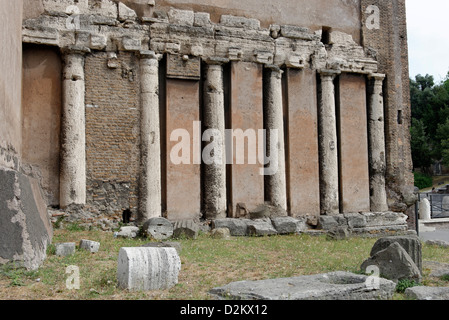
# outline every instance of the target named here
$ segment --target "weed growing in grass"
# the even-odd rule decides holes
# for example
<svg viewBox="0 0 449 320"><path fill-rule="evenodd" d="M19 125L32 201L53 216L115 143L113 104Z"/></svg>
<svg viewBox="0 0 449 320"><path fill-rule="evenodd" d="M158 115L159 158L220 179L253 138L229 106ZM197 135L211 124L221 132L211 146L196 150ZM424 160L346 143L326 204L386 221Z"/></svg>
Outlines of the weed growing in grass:
<svg viewBox="0 0 449 320"><path fill-rule="evenodd" d="M449 282L449 274L447 274L442 276L441 275L440 280Z"/></svg>
<svg viewBox="0 0 449 320"><path fill-rule="evenodd" d="M83 231L87 230L83 227L78 224L80 223L75 222L73 223L68 224L65 228L67 231L75 232L79 231Z"/></svg>
<svg viewBox="0 0 449 320"><path fill-rule="evenodd" d="M10 281L10 286L14 287L21 286L26 286L25 281L28 279L32 279L32 278L36 279L38 276L38 272L36 271L29 271L22 267L14 263L11 263L0 266L0 275L7 277Z"/></svg>
<svg viewBox="0 0 449 320"><path fill-rule="evenodd" d="M416 282L416 281L408 279L401 279L403 280L399 280L397 285L396 288L396 292L400 293L404 293L405 292L407 288L413 288L411 287L421 286L421 284Z"/></svg>

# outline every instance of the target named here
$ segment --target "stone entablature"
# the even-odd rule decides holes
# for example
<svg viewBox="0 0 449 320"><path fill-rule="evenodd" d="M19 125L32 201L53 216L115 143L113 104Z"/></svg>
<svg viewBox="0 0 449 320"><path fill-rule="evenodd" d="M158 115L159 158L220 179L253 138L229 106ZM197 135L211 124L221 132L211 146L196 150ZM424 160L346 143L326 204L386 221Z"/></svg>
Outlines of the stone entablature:
<svg viewBox="0 0 449 320"><path fill-rule="evenodd" d="M342 213L374 211L383 212L389 211L385 188L385 143L383 117L382 83L385 76L378 73L378 64L372 51L357 44L350 35L337 31L320 30L315 32L300 26L275 24L263 29L259 20L223 14L219 23L212 23L209 13L174 9L167 12L156 11L152 17L140 17L123 3L101 0L98 7L91 7L87 0L77 2L48 0L43 2L45 11L39 18L25 20L23 24L23 43L60 47L64 62L64 70L61 169L60 207L87 204L86 177L85 131L86 121L84 117L86 95L85 64L89 57L100 55L106 69L119 70L121 53L134 57L138 63L127 71L138 101L139 151L135 157L139 159L138 182L139 199L137 207L139 222L162 215L174 220L205 218L213 219L226 217L241 218L258 211L266 202L292 216L307 216L312 225L316 226L320 215L337 216ZM188 170L162 163L168 159L169 131L187 123L178 116L181 108L191 121L202 121L205 128L224 131L227 127L248 129L241 119L251 113L250 128L279 130L278 147L279 170L277 174L266 178L258 177L259 167L191 165ZM355 173L342 174L341 151L344 146L347 158L360 150L365 156L357 163L361 168L363 186L353 184ZM292 141L301 123L298 116L308 112L308 150L297 150ZM339 124L352 118L350 112L367 111L374 126L361 122L356 131L343 132ZM297 184L301 176L308 175L313 191L300 194L305 188ZM365 101L367 79L372 79L373 89L369 101ZM364 198L363 206L347 206L356 197ZM361 133L357 142L363 140L359 149L349 136ZM339 111L340 105L354 106L358 107L343 113ZM233 106L231 117L225 114L226 103ZM163 102L167 119L160 119ZM349 187L342 198L343 180ZM339 85L344 87L346 93L342 101ZM301 100L285 107L285 100ZM226 81L232 82L232 90L223 86ZM351 172L350 160L344 168ZM306 158L296 162L302 152ZM357 119L368 118L362 112ZM301 203L307 202L307 209L301 207ZM166 137L159 135L165 129ZM93 113L98 106L92 104ZM180 185L181 180L190 184ZM289 115L285 121L286 108ZM163 92L159 86L163 81ZM351 96L351 90L358 92Z"/></svg>
<svg viewBox="0 0 449 320"><path fill-rule="evenodd" d="M223 14L219 24L211 23L208 13L172 9L168 12L158 12L157 17L143 17L139 19L131 9L126 9L127 14L123 13L125 5L119 4L121 10L115 9L116 5L111 3L93 11L85 9L84 1L75 4L47 1L45 5L46 12L38 18L25 20L23 30L23 42L30 43L57 46L61 48L82 47L92 50L112 52L121 51L137 52L150 50L158 54L167 54L178 55L185 60L199 58L205 60L218 57L235 61L242 61L296 68L329 69L366 74L376 73L377 69L377 61L364 51L366 50L353 41L352 36L338 31L330 32L327 46L322 43L322 30L314 32L305 27L288 25L272 25L268 28L262 28L257 20Z"/></svg>

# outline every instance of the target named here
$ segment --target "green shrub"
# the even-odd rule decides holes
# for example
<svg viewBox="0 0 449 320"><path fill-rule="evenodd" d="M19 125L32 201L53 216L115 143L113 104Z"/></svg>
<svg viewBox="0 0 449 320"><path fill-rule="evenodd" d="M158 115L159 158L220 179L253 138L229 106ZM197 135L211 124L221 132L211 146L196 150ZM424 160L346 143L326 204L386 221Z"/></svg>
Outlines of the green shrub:
<svg viewBox="0 0 449 320"><path fill-rule="evenodd" d="M433 178L429 175L424 174L419 172L415 172L414 174L415 182L415 186L419 188L420 190L423 189L428 188L433 186Z"/></svg>
<svg viewBox="0 0 449 320"><path fill-rule="evenodd" d="M442 276L439 278L443 281L448 281L449 283L449 274L447 274Z"/></svg>
<svg viewBox="0 0 449 320"><path fill-rule="evenodd" d="M396 292L400 293L404 293L407 288L416 287L416 286L420 286L421 284L416 282L416 281L408 279L402 279L401 281L400 279L396 287Z"/></svg>

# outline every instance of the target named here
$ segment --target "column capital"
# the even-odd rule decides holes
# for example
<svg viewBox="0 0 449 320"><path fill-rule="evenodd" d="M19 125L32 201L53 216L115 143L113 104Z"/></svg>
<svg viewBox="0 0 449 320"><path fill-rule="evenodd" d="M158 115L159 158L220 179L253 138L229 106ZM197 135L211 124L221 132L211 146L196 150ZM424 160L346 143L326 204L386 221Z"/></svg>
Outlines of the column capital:
<svg viewBox="0 0 449 320"><path fill-rule="evenodd" d="M376 81L383 81L386 77L386 75L384 74L376 73L372 73L368 75L369 80L370 79L374 79Z"/></svg>
<svg viewBox="0 0 449 320"><path fill-rule="evenodd" d="M271 75L272 76L277 77L275 78L281 79L284 72L279 66L271 64L268 64L264 65L264 68L270 71Z"/></svg>
<svg viewBox="0 0 449 320"><path fill-rule="evenodd" d="M139 53L140 58L143 59L156 60L160 61L162 59L163 55L159 54L157 54L153 51L149 50L140 50Z"/></svg>
<svg viewBox="0 0 449 320"><path fill-rule="evenodd" d="M90 48L84 46L76 45L71 45L69 46L63 47L60 49L62 54L67 55L83 55L87 54L91 52Z"/></svg>
<svg viewBox="0 0 449 320"><path fill-rule="evenodd" d="M220 66L229 62L230 60L226 58L216 57L211 57L207 58L203 61L208 65L216 65Z"/></svg>
<svg viewBox="0 0 449 320"><path fill-rule="evenodd" d="M340 70L326 69L321 69L317 71L321 76L323 78L328 77L332 79L333 80L336 76L341 74L341 72Z"/></svg>

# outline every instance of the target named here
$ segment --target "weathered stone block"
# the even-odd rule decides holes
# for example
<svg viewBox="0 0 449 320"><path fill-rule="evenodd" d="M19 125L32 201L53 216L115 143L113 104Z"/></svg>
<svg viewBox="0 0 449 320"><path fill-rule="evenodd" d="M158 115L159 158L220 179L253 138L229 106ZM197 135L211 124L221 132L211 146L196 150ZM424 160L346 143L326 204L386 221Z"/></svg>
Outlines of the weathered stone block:
<svg viewBox="0 0 449 320"><path fill-rule="evenodd" d="M260 21L256 19L250 19L248 18L229 15L222 15L221 18L220 23L223 25L230 27L244 28L255 29L260 29Z"/></svg>
<svg viewBox="0 0 449 320"><path fill-rule="evenodd" d="M88 9L88 0L42 0L43 6L46 12L59 12L68 14L71 13L77 13L86 12Z"/></svg>
<svg viewBox="0 0 449 320"><path fill-rule="evenodd" d="M182 79L199 80L201 76L201 63L199 58L195 57L184 57L177 55L169 54L167 60L167 77L175 79Z"/></svg>
<svg viewBox="0 0 449 320"><path fill-rule="evenodd" d="M399 243L405 250L415 263L421 273L422 271L422 245L420 239L416 236L394 236L392 237L388 237L379 239L374 245L371 251L371 256L373 256L378 252L383 250L390 246L393 243Z"/></svg>
<svg viewBox="0 0 449 320"><path fill-rule="evenodd" d="M92 253L96 253L98 252L100 247L100 243L95 241L88 240L84 240L84 239L80 241L79 248L82 249L86 250Z"/></svg>
<svg viewBox="0 0 449 320"><path fill-rule="evenodd" d="M248 235L253 236L265 236L276 235L277 233L276 229L273 226L270 219L259 219L255 220L249 220L247 223L247 231Z"/></svg>
<svg viewBox="0 0 449 320"><path fill-rule="evenodd" d="M174 223L173 230L173 236L176 238L185 237L191 239L197 239L199 230L199 226L192 220L180 220L182 221L177 221Z"/></svg>
<svg viewBox="0 0 449 320"><path fill-rule="evenodd" d="M227 228L216 228L218 229L213 229L211 232L211 237L215 239L230 239L231 235L230 230Z"/></svg>
<svg viewBox="0 0 449 320"><path fill-rule="evenodd" d="M282 36L289 38L305 40L313 40L314 38L314 34L310 32L311 31L307 28L302 27L287 25L282 25L280 31Z"/></svg>
<svg viewBox="0 0 449 320"><path fill-rule="evenodd" d="M386 226L402 225L406 225L408 217L405 214L396 212L380 212L382 213L374 212L366 212L361 214L365 216L367 223L367 227Z"/></svg>
<svg viewBox="0 0 449 320"><path fill-rule="evenodd" d="M136 39L129 37L124 37L122 40L123 49L127 51L140 51L142 48L142 44L140 39Z"/></svg>
<svg viewBox="0 0 449 320"><path fill-rule="evenodd" d="M53 230L48 216L47 209L38 181L15 171L0 169L0 264L10 262L14 262L28 269L35 270L42 264L46 257L47 246L50 244L53 236Z"/></svg>
<svg viewBox="0 0 449 320"><path fill-rule="evenodd" d="M194 23L193 25L198 27L202 27L211 25L210 15L211 14L202 12L198 12L194 14Z"/></svg>
<svg viewBox="0 0 449 320"><path fill-rule="evenodd" d="M307 219L299 219L291 217L276 217L271 219L272 223L278 234L298 234L302 232L307 229L306 220Z"/></svg>
<svg viewBox="0 0 449 320"><path fill-rule="evenodd" d="M115 233L115 237L122 238L133 238L137 237L139 230L139 228L134 226L125 226L120 228L119 232Z"/></svg>
<svg viewBox="0 0 449 320"><path fill-rule="evenodd" d="M178 276L181 269L181 261L175 248L150 248L141 247L137 248L120 248L118 259L117 274L118 287L125 290L136 291L165 290L172 288L178 283Z"/></svg>
<svg viewBox="0 0 449 320"><path fill-rule="evenodd" d="M55 254L58 256L69 256L74 254L76 249L76 244L74 243L59 243L61 244L56 244L55 248L56 248Z"/></svg>
<svg viewBox="0 0 449 320"><path fill-rule="evenodd" d="M367 226L367 224L366 217L360 214L354 213L355 214L348 213L350 214L345 214L344 217L346 218L348 226L351 228L363 228Z"/></svg>
<svg viewBox="0 0 449 320"><path fill-rule="evenodd" d="M212 222L213 226L214 229L223 228L227 228L230 230L230 234L233 236L245 236L247 235L248 219L239 219L227 218L225 219L219 219L215 220Z"/></svg>
<svg viewBox="0 0 449 320"><path fill-rule="evenodd" d="M288 216L288 212L284 209L280 207L266 204L264 204L259 206L253 210L249 212L249 217L254 220L259 219L267 218L282 217L286 217ZM244 206L240 208L242 208L245 206L241 205Z"/></svg>
<svg viewBox="0 0 449 320"><path fill-rule="evenodd" d="M416 286L418 287L406 288L405 293L406 297L412 300L424 300L428 301L435 300L435 301L442 300L449 300L449 287L434 287Z"/></svg>
<svg viewBox="0 0 449 320"><path fill-rule="evenodd" d="M118 19L121 21L131 20L135 20L137 19L137 15L135 11L131 9L121 2L119 2L118 9Z"/></svg>
<svg viewBox="0 0 449 320"><path fill-rule="evenodd" d="M378 286L370 286L370 278L367 276L343 272L336 272L332 273L288 278L263 280L259 281L245 281L235 282L219 288L212 289L210 293L220 299L243 300L386 300L391 299L395 290L396 286L394 282L384 279L379 278Z"/></svg>
<svg viewBox="0 0 449 320"><path fill-rule="evenodd" d="M405 250L398 242L394 242L385 249L377 252L364 262L361 266L362 273L369 269L370 266L378 266L381 275L386 278L396 282L403 279L416 280L414 281L420 282L422 277L419 269L412 259Z"/></svg>
<svg viewBox="0 0 449 320"><path fill-rule="evenodd" d="M106 48L107 44L107 38L105 35L99 34L92 34L90 40L90 46L88 46L92 49L98 50L102 50Z"/></svg>
<svg viewBox="0 0 449 320"><path fill-rule="evenodd" d="M341 226L347 226L347 224L346 220L342 215L328 216L323 215L318 218L318 228L327 231L335 228Z"/></svg>
<svg viewBox="0 0 449 320"><path fill-rule="evenodd" d="M148 236L157 240L165 240L173 236L173 224L168 220L164 218L160 217L156 218L152 218L148 220L144 223L143 228L144 231Z"/></svg>
<svg viewBox="0 0 449 320"><path fill-rule="evenodd" d="M345 240L349 238L350 234L348 227L342 226L338 226L340 227L336 227L330 230L329 231L327 235L327 239L332 240Z"/></svg>
<svg viewBox="0 0 449 320"><path fill-rule="evenodd" d="M168 13L168 16L170 23L178 25L184 25L193 26L195 19L195 15L193 11L185 10L181 10L172 8Z"/></svg>

